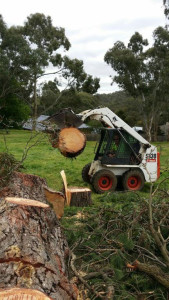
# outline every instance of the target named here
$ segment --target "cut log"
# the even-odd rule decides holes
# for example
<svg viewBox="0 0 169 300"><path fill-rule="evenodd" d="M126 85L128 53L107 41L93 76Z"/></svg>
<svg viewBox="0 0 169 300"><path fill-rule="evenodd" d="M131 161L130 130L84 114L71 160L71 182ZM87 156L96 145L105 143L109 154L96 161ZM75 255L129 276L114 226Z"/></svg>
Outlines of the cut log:
<svg viewBox="0 0 169 300"><path fill-rule="evenodd" d="M77 299L77 290L76 286L70 283L67 276L67 271L65 259L69 252L68 246L63 234L58 220L53 210L47 205L38 201L26 199L16 199L11 197L2 200L0 208L0 286L1 296L3 291L7 293L12 289L23 289L27 289L31 292L27 296L25 295L12 298L9 293L8 296L0 299L34 299L32 295L32 290L37 290L42 293L43 297L36 297L35 299L55 299L60 300Z"/></svg>
<svg viewBox="0 0 169 300"><path fill-rule="evenodd" d="M79 130L76 128L71 127L69 128L63 128L60 132L58 137L58 141L57 146L63 156L72 158L76 157L80 154L81 154L84 149L86 145L86 138L84 134Z"/></svg>
<svg viewBox="0 0 169 300"><path fill-rule="evenodd" d="M0 290L0 300L49 300L52 298L50 298L43 293L37 290L33 290L20 288L14 288L10 289L3 291Z"/></svg>
<svg viewBox="0 0 169 300"><path fill-rule="evenodd" d="M53 190L44 186L44 189L45 195L47 199L47 200L52 206L59 220L63 215L64 213L65 200L65 198L63 194L63 193Z"/></svg>
<svg viewBox="0 0 169 300"><path fill-rule="evenodd" d="M75 206L82 207L89 206L92 204L91 195L91 191L89 188L77 187L68 187L67 182L66 176L64 171L63 169L60 173L63 180L65 193L66 203L69 206Z"/></svg>

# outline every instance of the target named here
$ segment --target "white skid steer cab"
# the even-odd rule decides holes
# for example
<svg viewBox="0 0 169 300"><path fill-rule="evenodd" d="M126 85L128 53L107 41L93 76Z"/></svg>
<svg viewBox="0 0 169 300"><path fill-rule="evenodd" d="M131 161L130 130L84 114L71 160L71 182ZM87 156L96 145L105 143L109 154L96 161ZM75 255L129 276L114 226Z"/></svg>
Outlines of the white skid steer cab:
<svg viewBox="0 0 169 300"><path fill-rule="evenodd" d="M160 177L160 157L156 147L152 145L108 108L96 108L98 109L84 111L78 115L84 123L87 119L100 121L106 128L101 130L101 134L100 141L96 150L94 160L83 168L82 175L83 180L91 184L96 192L101 193L113 191L117 189L117 182L121 182L124 190L138 191L142 189L145 182L154 182Z"/></svg>

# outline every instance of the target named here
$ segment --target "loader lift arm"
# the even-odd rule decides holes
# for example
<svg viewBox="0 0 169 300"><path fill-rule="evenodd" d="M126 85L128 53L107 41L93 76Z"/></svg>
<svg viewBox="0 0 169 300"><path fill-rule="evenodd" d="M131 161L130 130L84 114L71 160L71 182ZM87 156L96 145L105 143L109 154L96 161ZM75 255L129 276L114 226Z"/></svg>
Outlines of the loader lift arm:
<svg viewBox="0 0 169 300"><path fill-rule="evenodd" d="M92 110L88 110L81 112L81 113L77 115L80 116L82 121L85 122L85 120L89 119L93 120L97 120L101 122L105 127L120 129L122 129L129 133L131 135L141 143L147 146L146 148L150 147L151 146L150 143L141 136L132 128L119 117L107 107L103 107L105 108L97 108Z"/></svg>

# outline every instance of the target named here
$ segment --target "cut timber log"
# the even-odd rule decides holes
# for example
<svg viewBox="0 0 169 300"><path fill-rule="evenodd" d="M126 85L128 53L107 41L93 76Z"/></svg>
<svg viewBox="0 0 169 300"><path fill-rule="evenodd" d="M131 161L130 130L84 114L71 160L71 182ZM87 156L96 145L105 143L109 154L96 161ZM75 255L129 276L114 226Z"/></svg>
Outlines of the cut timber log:
<svg viewBox="0 0 169 300"><path fill-rule="evenodd" d="M52 298L50 298L43 293L37 290L33 290L20 288L14 288L10 289L3 291L0 290L0 300L49 300Z"/></svg>
<svg viewBox="0 0 169 300"><path fill-rule="evenodd" d="M45 186L44 185L44 189L45 195L46 197L48 202L51 204L52 204L52 206L59 220L63 215L64 213L65 200L65 198L63 194L63 193L53 190Z"/></svg>
<svg viewBox="0 0 169 300"><path fill-rule="evenodd" d="M77 290L75 286L69 282L67 275L67 271L65 259L69 252L68 246L63 234L58 220L53 210L47 204L33 200L8 197L2 200L0 208L0 287L1 293L9 290L10 289L26 289L30 290L30 296L33 291L31 290L37 290L52 299L62 300L77 299ZM28 298L20 297L20 296L13 298L10 295L3 299L34 299L33 296ZM37 297L35 299L48 299L50 298Z"/></svg>
<svg viewBox="0 0 169 300"><path fill-rule="evenodd" d="M69 128L63 128L60 132L58 137L58 141L57 146L63 156L73 158L81 154L84 149L86 145L86 137L79 129L71 127Z"/></svg>
<svg viewBox="0 0 169 300"><path fill-rule="evenodd" d="M92 204L91 195L91 191L89 188L77 187L68 187L67 182L66 176L64 171L63 169L60 173L62 177L63 180L65 193L66 203L69 206L75 206L82 207L89 206Z"/></svg>

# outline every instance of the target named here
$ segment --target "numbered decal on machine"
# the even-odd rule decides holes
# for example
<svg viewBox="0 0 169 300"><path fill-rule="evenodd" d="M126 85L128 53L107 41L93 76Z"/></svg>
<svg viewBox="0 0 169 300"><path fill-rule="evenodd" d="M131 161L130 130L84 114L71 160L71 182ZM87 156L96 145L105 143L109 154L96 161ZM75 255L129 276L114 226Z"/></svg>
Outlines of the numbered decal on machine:
<svg viewBox="0 0 169 300"><path fill-rule="evenodd" d="M157 155L152 153L150 154L146 154L146 161L149 162L156 162L157 156Z"/></svg>

